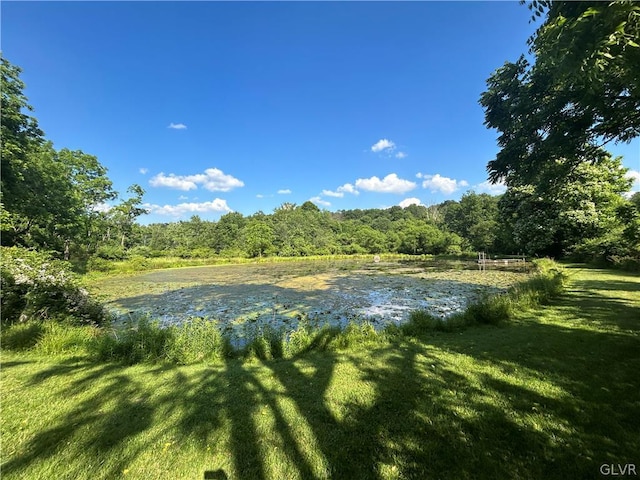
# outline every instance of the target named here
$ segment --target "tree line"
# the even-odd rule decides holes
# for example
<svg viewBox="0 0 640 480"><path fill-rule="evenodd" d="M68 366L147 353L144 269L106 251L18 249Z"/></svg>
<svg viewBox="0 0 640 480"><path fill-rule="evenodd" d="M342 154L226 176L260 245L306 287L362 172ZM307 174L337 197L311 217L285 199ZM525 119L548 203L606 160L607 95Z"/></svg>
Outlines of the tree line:
<svg viewBox="0 0 640 480"><path fill-rule="evenodd" d="M431 206L412 205L404 208L397 206L385 209L344 210L335 212L321 210L309 200L301 205L284 203L271 214L259 212L246 217L237 212L227 213L216 222L203 220L196 215L185 221L137 226L131 240L129 253L147 256L162 255L175 255L189 257L220 255L234 257L295 256L376 253L433 254L457 254L472 250L494 250L500 241L497 237L498 197L468 192L459 202L451 201ZM118 248L104 248L96 254L105 258L122 258L128 252Z"/></svg>
<svg viewBox="0 0 640 480"><path fill-rule="evenodd" d="M458 201L449 200L432 206L412 205L404 208L397 206L384 209L360 209L332 212L321 210L310 201L299 205L284 203L271 214L259 212L246 217L237 212L227 213L216 222L193 216L188 221L136 225L124 248L113 243L99 248L95 255L104 259L124 259L131 255L151 256L208 257L212 256L245 257L396 253L416 255L429 254L459 255L483 251L495 254L522 254L560 258L569 256L577 260L619 260L637 257L638 213L640 209L640 193L627 200L617 192L629 187L619 162L611 161L615 168L605 175L585 166L555 199L541 199L528 190L508 191L505 195L495 196L469 191Z"/></svg>

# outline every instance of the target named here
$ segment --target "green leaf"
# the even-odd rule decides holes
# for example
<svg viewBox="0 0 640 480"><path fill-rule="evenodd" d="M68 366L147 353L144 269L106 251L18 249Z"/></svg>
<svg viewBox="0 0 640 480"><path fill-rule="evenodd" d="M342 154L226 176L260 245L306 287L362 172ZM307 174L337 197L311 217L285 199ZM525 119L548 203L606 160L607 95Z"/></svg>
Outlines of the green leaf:
<svg viewBox="0 0 640 480"><path fill-rule="evenodd" d="M590 7L584 12L580 15L579 20L590 16L594 16L598 14L600 14L600 10L594 7Z"/></svg>

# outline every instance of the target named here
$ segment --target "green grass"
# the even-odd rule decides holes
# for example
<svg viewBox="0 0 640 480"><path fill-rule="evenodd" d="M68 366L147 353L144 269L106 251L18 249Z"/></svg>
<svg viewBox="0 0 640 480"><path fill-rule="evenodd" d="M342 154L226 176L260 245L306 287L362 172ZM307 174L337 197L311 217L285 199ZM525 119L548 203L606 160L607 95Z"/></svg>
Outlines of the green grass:
<svg viewBox="0 0 640 480"><path fill-rule="evenodd" d="M640 464L640 276L605 270L570 268L570 285L565 294L543 306L514 313L510 322L442 332L343 351L310 352L287 360L229 360L207 365L176 366L167 364L123 366L113 363L92 363L76 355L53 359L24 352L2 352L2 477L12 479L205 478L254 479L260 479L542 478L599 478L600 464ZM313 340L300 338L301 346Z"/></svg>
<svg viewBox="0 0 640 480"><path fill-rule="evenodd" d="M275 256L255 258L218 256L203 258L185 258L173 256L166 256L145 258L140 256L124 260L100 260L94 263L99 264L100 269L90 269L86 276L90 280L107 276L138 273L142 271L199 266L228 265L232 264L237 265L241 264L306 262L314 260L319 261L352 260L362 260L371 261L375 254L338 254L334 255L319 255L288 257L281 257ZM413 255L387 253L378 255L382 261L397 260L423 260L437 258L472 259L469 254L463 254L456 256Z"/></svg>

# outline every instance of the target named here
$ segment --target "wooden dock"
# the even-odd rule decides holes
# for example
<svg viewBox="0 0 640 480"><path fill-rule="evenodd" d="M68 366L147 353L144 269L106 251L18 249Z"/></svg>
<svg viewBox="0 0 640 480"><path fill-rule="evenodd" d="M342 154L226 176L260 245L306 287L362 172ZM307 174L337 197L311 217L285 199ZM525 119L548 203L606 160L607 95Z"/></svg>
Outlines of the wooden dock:
<svg viewBox="0 0 640 480"><path fill-rule="evenodd" d="M485 271L487 267L500 268L515 268L525 270L529 267L529 263L526 260L526 256L508 256L501 258L489 258L485 252L479 252L477 262L480 271Z"/></svg>

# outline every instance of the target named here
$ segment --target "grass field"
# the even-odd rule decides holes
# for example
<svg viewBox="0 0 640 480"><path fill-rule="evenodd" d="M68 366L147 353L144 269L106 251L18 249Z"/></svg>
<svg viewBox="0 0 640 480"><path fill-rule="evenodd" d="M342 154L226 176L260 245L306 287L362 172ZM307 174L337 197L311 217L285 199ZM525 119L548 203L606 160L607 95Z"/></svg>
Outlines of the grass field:
<svg viewBox="0 0 640 480"><path fill-rule="evenodd" d="M312 353L297 358L267 362L232 360L221 364L188 366L96 364L79 357L48 358L2 352L2 478L109 479L113 478L158 479L266 479L525 478L599 478L601 464L635 464L640 472L640 276L605 270L573 268L567 293L547 306L523 312L507 325L476 327L454 332L433 332L427 336L367 349Z"/></svg>

